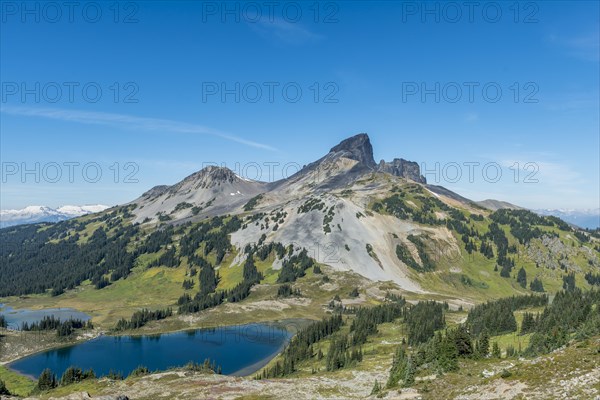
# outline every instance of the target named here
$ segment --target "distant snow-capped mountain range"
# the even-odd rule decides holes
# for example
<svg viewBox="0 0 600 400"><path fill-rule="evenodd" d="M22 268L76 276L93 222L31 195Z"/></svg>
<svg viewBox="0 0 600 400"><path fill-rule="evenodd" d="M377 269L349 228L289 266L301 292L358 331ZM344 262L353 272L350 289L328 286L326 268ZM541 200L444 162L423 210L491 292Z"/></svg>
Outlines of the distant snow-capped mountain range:
<svg viewBox="0 0 600 400"><path fill-rule="evenodd" d="M580 210L570 209L543 209L533 210L537 213L543 215L552 215L560 218L567 222L583 228L595 229L600 227L600 207L595 209Z"/></svg>
<svg viewBox="0 0 600 400"><path fill-rule="evenodd" d="M44 222L57 222L84 215L103 211L109 208L109 206L99 205L88 205L80 206L66 205L58 208L54 208L43 206L29 206L25 208L17 210L12 209L6 210L0 210L0 228L3 228L17 225ZM579 210L573 209L538 209L532 210L541 215L552 215L560 218L567 222L583 228L595 229L600 227L600 208L594 209ZM509 208L518 208L516 205ZM492 206L486 208L495 209ZM489 202L492 200L485 200Z"/></svg>
<svg viewBox="0 0 600 400"><path fill-rule="evenodd" d="M0 228L3 228L16 225L44 222L57 222L87 214L103 211L110 207L103 205L86 205L82 206L66 205L58 208L54 208L43 206L29 206L23 209L15 210L0 210Z"/></svg>

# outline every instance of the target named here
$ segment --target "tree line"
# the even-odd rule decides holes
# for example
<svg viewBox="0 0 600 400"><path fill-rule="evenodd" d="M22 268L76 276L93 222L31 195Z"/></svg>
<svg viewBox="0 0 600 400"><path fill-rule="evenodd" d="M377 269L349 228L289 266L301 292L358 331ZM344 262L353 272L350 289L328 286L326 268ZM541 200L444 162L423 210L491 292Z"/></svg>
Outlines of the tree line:
<svg viewBox="0 0 600 400"><path fill-rule="evenodd" d="M512 319L506 316L498 317L493 314L505 315L523 307L544 307L543 311L535 315L529 312L524 313L520 334L532 333L528 348L517 350L511 346L506 347L506 357L521 355L533 356L547 353L567 344L572 339L585 339L600 334L600 291L595 289L585 292L577 288L558 292L552 303L548 304L548 296L515 296L490 302L474 307L469 313L466 323L459 325L455 328L438 331L426 341L418 344L410 350L406 342L397 347L386 386L388 389L398 386L409 387L415 382L415 376L419 370L426 369L436 373L441 373L459 370L459 359L502 358L502 352L497 342L491 343L490 335L495 335L503 332L506 326L513 327ZM384 388L377 384L377 392ZM482 321L489 321L488 327Z"/></svg>
<svg viewBox="0 0 600 400"><path fill-rule="evenodd" d="M369 336L374 335L378 332L378 325L384 323L393 321L401 316L403 311L403 306L398 302L388 302L372 307L361 307L356 310L355 316L352 320L348 334L339 334L335 335L331 342L327 352L326 361L326 370L332 371L354 365L362 361L363 357L362 345L366 343ZM317 356L322 358L318 352Z"/></svg>
<svg viewBox="0 0 600 400"><path fill-rule="evenodd" d="M277 281L279 283L287 283L296 281L299 278L305 275L305 271L315 265L314 260L308 256L308 251L304 249L297 254L294 254L284 260ZM294 250L290 248L290 254Z"/></svg>
<svg viewBox="0 0 600 400"><path fill-rule="evenodd" d="M37 392L44 392L59 387L67 386L72 384L82 382L89 379L95 379L97 376L93 369L83 370L76 366L70 366L65 370L60 379L58 379L55 373L49 368L44 369L38 378L36 389ZM200 372L207 372L221 374L222 368L213 360L207 358L201 363L191 361L181 368L187 371ZM129 374L129 377L137 377L149 374L150 370L144 366L139 366ZM109 379L120 380L124 378L122 374L111 370L107 376ZM0 380L0 395L10 395L3 381Z"/></svg>
<svg viewBox="0 0 600 400"><path fill-rule="evenodd" d="M57 336L60 337L69 337L76 329L94 329L91 320L86 321L79 319L75 319L71 318L67 320L63 321L53 315L48 316L44 316L42 320L29 323L24 321L21 325L21 331L49 331L56 330Z"/></svg>
<svg viewBox="0 0 600 400"><path fill-rule="evenodd" d="M256 379L263 379L281 377L288 375L294 372L299 362L310 358L314 356L314 352L313 345L321 340L330 336L339 330L343 325L342 315L337 313L330 317L324 318L320 321L314 322L304 328L300 329L296 335L290 341L290 342L282 354L283 361L277 361L273 366L263 369L260 373L256 375Z"/></svg>
<svg viewBox="0 0 600 400"><path fill-rule="evenodd" d="M132 267L135 256L127 250L127 245L132 237L137 233L137 227L122 225L117 226L107 235L108 226L98 228L88 237L87 241L80 243L82 237L80 233L87 225L73 220L50 224L36 224L0 229L0 240L3 244L0 248L0 297L45 292L49 290L56 296L88 279L95 283L99 282L102 276L112 271L116 273L114 278L126 276ZM102 222L107 223L107 216L99 217L85 223ZM122 219L116 216L112 218Z"/></svg>
<svg viewBox="0 0 600 400"><path fill-rule="evenodd" d="M287 284L283 284L278 287L277 297L281 298L292 297L292 296L299 297L301 296L301 291L297 288L293 288L291 285Z"/></svg>
<svg viewBox="0 0 600 400"><path fill-rule="evenodd" d="M127 224L125 218L130 214L131 206L127 206L83 222L76 219L52 224L36 224L0 229L0 288L0 297L45 292L50 290L53 295L59 295L89 279L96 289L101 289L122 278L126 278L140 255L164 251L158 259L150 263L149 267L156 266L178 267L182 256L194 257L197 249L202 248L205 256L214 251L217 264L221 262L231 245L228 235L242 227L238 217L218 216L194 226L189 223L176 228L172 226L161 226L140 242L138 226ZM83 231L96 222L103 224L86 237ZM174 234L182 234L179 251L172 242Z"/></svg>
<svg viewBox="0 0 600 400"><path fill-rule="evenodd" d="M573 334L578 339L583 339L600 333L600 290L594 289L585 292L578 288L571 290L565 290L558 292L550 305L546 306L544 310L534 322L534 326L529 330L533 332L527 352L531 354L543 354L567 344Z"/></svg>
<svg viewBox="0 0 600 400"><path fill-rule="evenodd" d="M271 367L265 369L256 375L256 379L260 379L286 376L296 371L299 363L312 358L319 360L325 359L326 369L330 371L354 365L362 361L363 357L362 345L367 342L368 337L378 332L377 325L393 321L402 315L406 301L400 296L391 295L385 303L371 307L363 307L350 310L354 315L348 333L339 332L344 323L341 313L336 312L330 317L314 323L299 331L282 354L282 360L277 362ZM314 345L326 338L331 338L326 356L320 348L315 352Z"/></svg>
<svg viewBox="0 0 600 400"><path fill-rule="evenodd" d="M200 289L193 298L188 294L184 294L178 299L179 311L180 314L195 313L206 309L215 307L226 301L231 302L238 302L249 296L251 287L263 279L263 275L256 269L253 252L247 258L243 267L243 280L232 289L216 291L216 276L208 271L213 270L210 264L202 266L199 274L206 277L207 282L201 282ZM207 272L203 273L204 269Z"/></svg>
<svg viewBox="0 0 600 400"><path fill-rule="evenodd" d="M421 301L414 305L409 307L405 312L404 319L407 328L408 344L415 345L425 342L431 338L437 330L442 329L445 325L444 311L448 308L447 303L440 303L433 301Z"/></svg>
<svg viewBox="0 0 600 400"><path fill-rule="evenodd" d="M548 295L531 295L514 296L491 301L473 307L469 312L465 324L473 335L478 335L484 331L491 335L496 335L517 331L517 323L513 312L517 310L528 307L538 307L545 306L548 302Z"/></svg>
<svg viewBox="0 0 600 400"><path fill-rule="evenodd" d="M594 274L590 272L587 272L584 277L589 284L593 286L600 286L600 273L598 274Z"/></svg>
<svg viewBox="0 0 600 400"><path fill-rule="evenodd" d="M475 340L464 324L457 327L436 332L428 341L418 344L411 352L406 344L399 345L395 353L386 385L387 389L398 386L409 387L415 382L415 376L419 369L426 368L437 374L459 370L459 359L476 359L488 357L490 353L490 341L487 333L483 333ZM500 349L495 342L491 351L491 357L500 357Z"/></svg>
<svg viewBox="0 0 600 400"><path fill-rule="evenodd" d="M169 308L152 311L144 308L140 311L135 311L129 321L122 317L117 323L115 327L115 331L120 331L133 329L137 329L145 325L151 321L160 320L164 319L173 315L173 312L171 308Z"/></svg>

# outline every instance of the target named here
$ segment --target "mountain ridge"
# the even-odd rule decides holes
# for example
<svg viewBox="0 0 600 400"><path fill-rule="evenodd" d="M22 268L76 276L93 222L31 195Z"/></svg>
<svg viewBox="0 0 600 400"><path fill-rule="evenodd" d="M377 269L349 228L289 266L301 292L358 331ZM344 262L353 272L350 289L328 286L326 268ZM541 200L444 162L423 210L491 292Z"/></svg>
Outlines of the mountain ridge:
<svg viewBox="0 0 600 400"><path fill-rule="evenodd" d="M249 199L260 194L278 197L303 193L307 195L311 193L324 192L343 188L371 173L385 173L426 185L426 179L421 175L418 163L397 158L389 162L382 161L375 163L372 144L367 133L360 133L343 140L331 148L329 152L317 160L306 165L299 171L289 177L273 182L253 181L241 177L226 167L209 166L191 174L179 182L169 186L165 185L155 186L130 203L140 206L133 212L138 216L136 222L157 220L161 215L173 215L169 220L197 220L207 216L213 216L217 212L233 212L240 211L243 205L239 198ZM190 196L192 190L215 188L220 186L222 190L213 190L210 196ZM456 195L457 200L463 197Z"/></svg>
<svg viewBox="0 0 600 400"><path fill-rule="evenodd" d="M600 263L594 251L600 248L596 243L594 233L581 232L558 219L541 217L527 210L501 209L493 211L443 187L429 184L420 179L418 164L411 164L412 172L400 169L412 162L390 162L399 168L390 173L375 162L369 136L363 133L343 140L322 157L288 178L271 183L244 179L227 168L211 166L189 175L172 186L156 186L129 203L98 214L38 232L35 228L0 232L10 241L18 234L18 242L27 240L36 245L64 243L66 252L76 251L91 240L97 253L107 242L101 238L114 235L122 254L116 259L104 260L100 276L96 264L86 265L87 270L73 277L68 287L77 286L85 276L100 287L107 283L104 274L111 273L111 281L128 276L130 264L115 269L114 262L123 259L134 260L140 253L155 253L151 266L178 266L184 256L184 265L201 264L192 246L200 246L205 257L211 256L211 264L225 275L244 264L248 257L267 243L283 248L311 251L309 257L337 272L353 273L374 282L391 282L402 290L413 293L454 292L458 287L481 296L490 286L505 293L522 290L514 286L515 268L528 268L527 273L537 277L536 267L542 264L555 271L544 285L557 285L563 271L586 271ZM281 255L274 258L268 268L272 277L284 271L288 259ZM10 277L24 287L29 287L26 277ZM34 262L26 257L14 258L7 252L8 261ZM47 269L63 269L60 259ZM81 262L89 262L85 254L81 254ZM198 238L193 237L197 229L203 232ZM20 265L14 265L12 270L19 272ZM15 293L11 288L5 288L5 293ZM577 264L585 259L589 264ZM200 243L212 241L204 247ZM64 279L55 285L64 285Z"/></svg>
<svg viewBox="0 0 600 400"><path fill-rule="evenodd" d="M596 229L600 228L600 208L595 209L583 209L579 210L575 209L571 209L567 210L563 209L538 209L532 210L539 214L548 216L550 215L558 217L567 222L579 227L589 229Z"/></svg>

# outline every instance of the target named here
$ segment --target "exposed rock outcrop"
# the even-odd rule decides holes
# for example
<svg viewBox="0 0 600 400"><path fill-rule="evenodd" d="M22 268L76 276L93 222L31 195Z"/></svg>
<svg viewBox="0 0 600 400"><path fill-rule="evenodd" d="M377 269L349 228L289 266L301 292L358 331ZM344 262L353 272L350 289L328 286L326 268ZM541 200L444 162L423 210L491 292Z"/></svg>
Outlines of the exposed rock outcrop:
<svg viewBox="0 0 600 400"><path fill-rule="evenodd" d="M377 165L373 156L373 148L370 142L369 136L365 133L361 133L344 140L330 150L330 153L340 153L345 157L356 161L370 168L375 169Z"/></svg>
<svg viewBox="0 0 600 400"><path fill-rule="evenodd" d="M396 158L390 162L386 162L383 160L380 161L378 168L379 171L389 173L393 175L401 177L412 180L419 183L426 184L426 178L420 174L420 168L418 163L412 161L408 161L401 158Z"/></svg>

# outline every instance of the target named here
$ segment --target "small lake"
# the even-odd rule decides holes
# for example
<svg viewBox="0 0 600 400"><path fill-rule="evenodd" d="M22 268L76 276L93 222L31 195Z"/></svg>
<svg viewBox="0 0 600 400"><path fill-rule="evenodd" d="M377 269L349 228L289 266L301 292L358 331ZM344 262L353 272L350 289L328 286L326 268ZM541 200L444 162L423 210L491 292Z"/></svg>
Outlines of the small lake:
<svg viewBox="0 0 600 400"><path fill-rule="evenodd" d="M16 330L20 329L23 322L30 323L40 321L47 316L53 316L63 321L67 320L71 318L87 321L91 318L89 315L71 308L55 308L36 310L23 309L15 310L11 307L0 304L0 315L3 315L6 319L8 328Z"/></svg>
<svg viewBox="0 0 600 400"><path fill-rule="evenodd" d="M211 329L202 329L150 336L102 336L83 343L35 354L16 361L8 365L9 368L22 374L37 378L45 368L50 368L59 378L69 366L76 366L85 369L93 368L97 376L106 376L111 370L126 375L142 364L151 371L160 371L175 367L181 367L191 361L201 363L207 358L221 366L223 374L242 375L252 374L264 366L268 361L279 353L291 338L292 333L282 328L265 324L249 324Z"/></svg>

